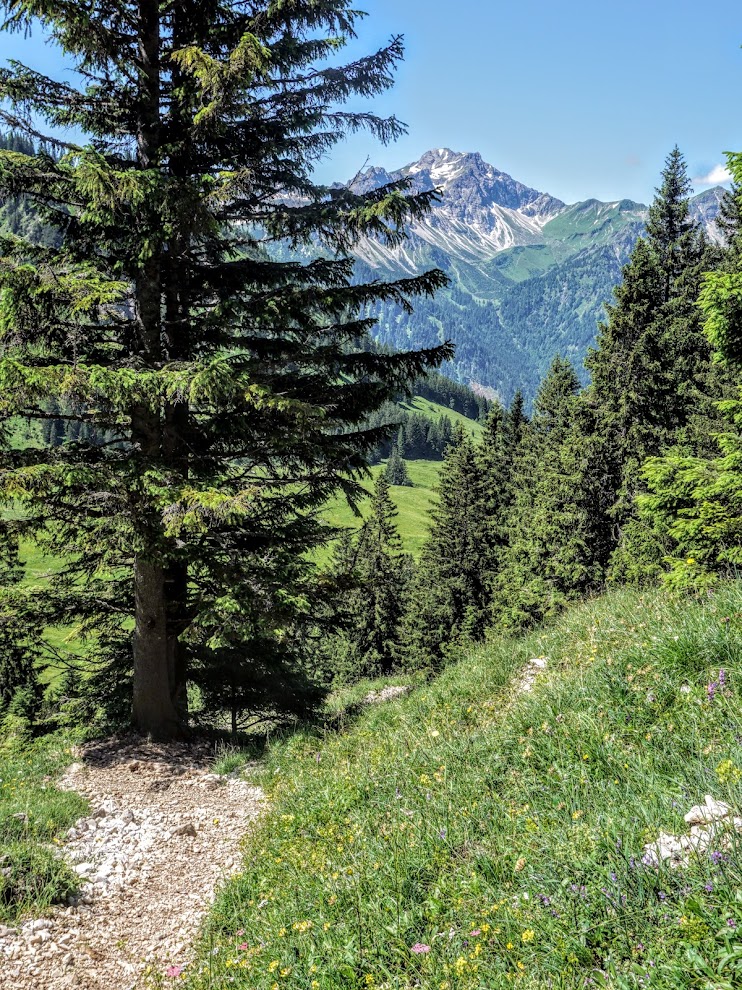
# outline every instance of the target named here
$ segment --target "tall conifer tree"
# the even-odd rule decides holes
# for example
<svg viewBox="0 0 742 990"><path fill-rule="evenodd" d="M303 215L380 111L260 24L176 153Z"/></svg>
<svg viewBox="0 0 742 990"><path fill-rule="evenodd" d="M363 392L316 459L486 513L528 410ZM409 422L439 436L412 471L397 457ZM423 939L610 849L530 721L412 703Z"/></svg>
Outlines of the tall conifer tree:
<svg viewBox="0 0 742 990"><path fill-rule="evenodd" d="M481 473L475 447L461 427L456 427L452 444L447 451L437 487L437 503L432 511L432 526L418 565L407 611L405 641L411 664L417 666L441 662L448 646L455 646L458 640L481 637L484 629L487 592L485 585L481 541L484 528L484 509L481 493Z"/></svg>
<svg viewBox="0 0 742 990"><path fill-rule="evenodd" d="M492 613L496 624L509 626L529 624L553 614L567 602L598 586L602 575L595 561L591 488L594 481L588 470L585 439L580 420L580 382L569 361L556 357L537 394L533 417L518 453L512 482L514 494L507 520L508 544L504 554L504 566L496 579Z"/></svg>
<svg viewBox="0 0 742 990"><path fill-rule="evenodd" d="M0 155L0 192L23 195L58 237L52 246L14 236L3 237L0 267L0 412L43 418L46 398L54 397L66 420L88 425L88 440L40 452L29 449L3 470L3 493L25 505L48 551L68 558L50 601L50 621L74 619L114 657L133 666L133 714L137 727L163 737L183 732L188 666L236 650L261 662L265 634L290 665L292 639L281 630L307 612L305 549L323 537L313 512L338 489L357 499L357 474L384 434L362 427L370 413L451 352L448 347L391 356L362 346L375 322L364 314L380 299L409 309L416 294L432 294L445 280L439 271L390 283L354 284L349 247L366 234L397 244L407 222L427 210L435 193L410 194L404 180L367 194L315 184L312 166L345 135L363 127L385 142L404 130L396 119L342 110L344 101L386 91L403 50L400 39L343 67L333 63L341 46L353 36L360 16L346 0L228 0L103 0L92 5L3 0L9 30L41 27L65 50L83 83L57 82L14 62L0 72L1 116L9 126L29 135L46 122L61 157L7 150ZM328 247L325 257L273 260L274 244L304 248ZM53 138L66 128L86 134L84 146Z"/></svg>
<svg viewBox="0 0 742 990"><path fill-rule="evenodd" d="M702 331L701 316L696 304L703 272L716 263L718 254L709 246L699 225L690 218L689 197L691 187L683 157L676 147L666 160L662 181L650 208L645 237L639 238L600 330L596 347L585 361L593 380L587 400L593 408L597 436L604 450L597 460L602 464L605 478L615 487L611 508L603 524L607 540L611 533L618 544L612 566L613 576L638 579L656 572L663 550L655 534L636 518L635 496L643 490L640 471L643 460L668 448L698 413L708 414L718 383L711 365L709 344Z"/></svg>

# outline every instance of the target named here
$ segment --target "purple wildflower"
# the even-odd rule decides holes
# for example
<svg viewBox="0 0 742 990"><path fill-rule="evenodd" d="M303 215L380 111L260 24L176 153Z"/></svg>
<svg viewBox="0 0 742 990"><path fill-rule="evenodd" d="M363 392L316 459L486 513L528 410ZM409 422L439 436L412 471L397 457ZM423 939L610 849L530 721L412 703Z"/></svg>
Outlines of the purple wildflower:
<svg viewBox="0 0 742 990"><path fill-rule="evenodd" d="M438 835L441 840L445 840L447 835L447 830L445 827L440 829Z"/></svg>
<svg viewBox="0 0 742 990"><path fill-rule="evenodd" d="M715 695L717 685L718 686L716 682L711 682L707 687L707 692L708 700L713 702Z"/></svg>
<svg viewBox="0 0 742 990"><path fill-rule="evenodd" d="M727 918L727 926L733 929L737 927L737 923L735 919L731 918Z"/></svg>
<svg viewBox="0 0 742 990"><path fill-rule="evenodd" d="M704 885L704 888L705 892L710 893L713 891L713 884L709 882Z"/></svg>
<svg viewBox="0 0 742 990"><path fill-rule="evenodd" d="M718 681L719 686L723 688L726 683L726 672L723 668L719 670Z"/></svg>

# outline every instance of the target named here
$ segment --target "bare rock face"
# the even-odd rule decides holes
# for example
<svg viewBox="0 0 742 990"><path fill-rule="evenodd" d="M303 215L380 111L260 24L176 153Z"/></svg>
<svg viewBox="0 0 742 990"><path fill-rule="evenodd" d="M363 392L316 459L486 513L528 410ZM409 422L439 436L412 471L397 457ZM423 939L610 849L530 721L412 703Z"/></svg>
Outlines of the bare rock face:
<svg viewBox="0 0 742 990"><path fill-rule="evenodd" d="M67 907L55 909L49 918L31 919L14 928L0 925L0 990L134 990L148 964L161 975L169 965L187 965L189 947L210 904L217 885L240 867L240 842L263 806L262 792L246 780L210 773L214 753L209 747L180 744L158 745L135 738L86 746L81 761L70 766L59 786L81 793L91 801L92 813L76 822L59 850L82 880L80 891Z"/></svg>

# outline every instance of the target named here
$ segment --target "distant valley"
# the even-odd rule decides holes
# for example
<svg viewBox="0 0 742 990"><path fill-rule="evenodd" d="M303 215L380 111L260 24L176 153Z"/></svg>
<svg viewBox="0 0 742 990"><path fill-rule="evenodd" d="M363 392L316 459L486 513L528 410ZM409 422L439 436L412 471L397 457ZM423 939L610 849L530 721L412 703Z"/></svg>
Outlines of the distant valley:
<svg viewBox="0 0 742 990"><path fill-rule="evenodd" d="M425 220L412 224L407 242L393 250L375 241L364 241L357 250L360 278L387 277L438 266L451 277L451 285L433 300L419 300L411 317L390 304L380 309L380 341L400 348L426 346L449 337L457 343L456 358L445 371L458 380L476 385L508 402L518 387L531 397L555 353L570 358L583 378L582 360L595 338L598 321L647 218L647 206L628 200L603 203L593 198L570 206L550 195L528 187L484 161L480 154L439 149L428 152L418 161L392 173L373 166L354 179L354 187L363 190L379 187L400 176L410 176L417 190L441 189L442 199ZM715 221L724 189L716 186L692 198L691 210L713 241L721 239Z"/></svg>

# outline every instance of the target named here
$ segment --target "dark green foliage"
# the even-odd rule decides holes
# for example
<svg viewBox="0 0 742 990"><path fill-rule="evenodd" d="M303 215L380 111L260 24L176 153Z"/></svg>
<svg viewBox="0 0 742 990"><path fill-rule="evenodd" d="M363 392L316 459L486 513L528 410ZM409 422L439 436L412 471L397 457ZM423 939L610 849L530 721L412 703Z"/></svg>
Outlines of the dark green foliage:
<svg viewBox="0 0 742 990"><path fill-rule="evenodd" d="M88 145L58 141L56 156L43 149L0 152L0 195L22 197L53 236L43 245L28 237L3 237L0 271L0 414L45 422L52 400L55 420L86 427L75 441L18 451L3 473L5 499L20 503L44 550L66 559L66 568L52 579L46 621L75 624L117 676L133 670L134 719L139 728L165 737L184 731L188 678L235 687L243 711L257 704L247 670L254 670L256 692L280 669L302 673L303 627L311 621L311 549L327 537L316 512L336 492L357 500L365 464L389 431L367 428L368 417L453 352L448 345L397 354L374 352L364 345L375 326L368 309L383 300L409 310L415 297L433 294L446 280L439 270L393 282L358 283L348 252L367 233L396 245L409 221L426 212L435 193L412 194L402 181L365 195L312 182L313 165L341 138L361 127L387 142L404 130L396 119L338 110L345 101L386 91L403 50L400 39L343 68L335 62L339 47L353 36L359 17L346 0L300 0L287 4L187 0L176 5L107 0L91 8L9 0L4 5L9 30L41 25L85 77L84 89L39 76L14 62L0 73L1 116L8 126L29 134L27 120L87 135ZM325 259L275 261L270 251L279 243L291 249L327 248ZM275 677L289 714L296 711L297 684Z"/></svg>
<svg viewBox="0 0 742 990"><path fill-rule="evenodd" d="M340 628L335 634L325 638L319 645L319 664L338 680L351 681L364 677L390 673L400 662L401 627L412 568L411 559L403 553L395 519L398 513L389 495L389 484L383 472L376 481L369 515L357 535L345 534L338 544L332 566L332 576L335 587L335 609L332 622Z"/></svg>
<svg viewBox="0 0 742 990"><path fill-rule="evenodd" d="M415 383L414 390L416 394L445 406L471 419L480 420L485 418L490 405L489 401L481 395L475 393L469 387L456 382L436 372L431 372L426 377Z"/></svg>
<svg viewBox="0 0 742 990"><path fill-rule="evenodd" d="M603 541L613 537L617 544L609 569L614 580L642 581L659 573L665 548L659 534L636 516L635 498L643 489L640 471L643 461L671 447L682 431L707 437L713 413L712 399L723 387L712 365L709 344L703 332L697 301L703 272L718 263L719 253L708 245L699 227L689 217L688 199L690 184L682 156L676 147L666 161L662 182L651 208L645 237L638 241L600 329L597 345L586 362L593 378L587 401L595 418L595 434L604 476L615 488L603 526Z"/></svg>
<svg viewBox="0 0 742 990"><path fill-rule="evenodd" d="M391 453L384 471L384 477L388 484L391 485L411 487L412 485L404 460L400 453L399 446L395 445L392 449Z"/></svg>
<svg viewBox="0 0 742 990"><path fill-rule="evenodd" d="M481 478L480 487L482 529L479 539L480 558L484 585L491 595L495 587L497 578L505 564L510 536L510 513L516 493L514 471L517 460L520 456L527 425L522 393L517 392L510 408L507 412L497 405L493 405L485 425L484 437L478 453L478 464Z"/></svg>
<svg viewBox="0 0 742 990"><path fill-rule="evenodd" d="M481 538L486 523L481 495L482 478L475 447L461 430L456 430L441 471L437 494L437 503L432 513L431 533L421 555L410 596L405 623L405 642L409 665L417 667L441 664L449 650L456 647L458 642L481 637L485 623L487 592L481 556Z"/></svg>
<svg viewBox="0 0 742 990"><path fill-rule="evenodd" d="M639 499L642 522L662 534L666 542L665 564L670 568L665 580L671 584L683 587L702 588L731 573L738 574L742 561L742 520L739 515L742 498L742 394L739 389L739 362L742 351L742 309L739 304L742 266L742 203L740 199L740 181L742 177L742 154L728 156L735 180L733 189L724 202L721 225L726 235L728 246L718 270L706 275L700 300L709 342L718 351L719 365L731 378L736 378L737 396L717 403L720 418L705 432L705 443L691 442L684 438L663 456L649 459L643 467L648 493Z"/></svg>
<svg viewBox="0 0 742 990"><path fill-rule="evenodd" d="M493 619L497 625L516 626L532 624L557 612L568 602L599 586L601 573L595 558L591 487L594 481L588 469L588 449L580 415L580 384L572 365L561 358L556 358L536 397L534 415L518 449L512 477L513 496L506 518L507 543L502 569L494 579Z"/></svg>

